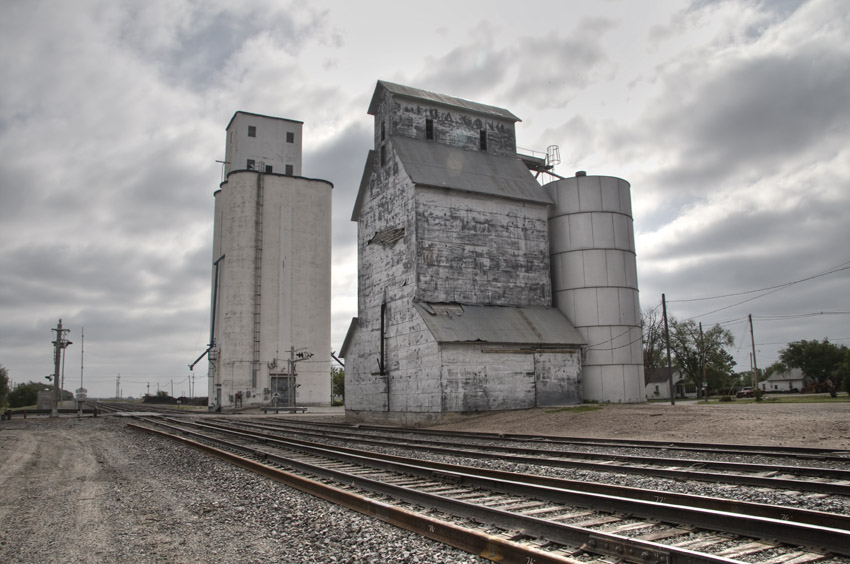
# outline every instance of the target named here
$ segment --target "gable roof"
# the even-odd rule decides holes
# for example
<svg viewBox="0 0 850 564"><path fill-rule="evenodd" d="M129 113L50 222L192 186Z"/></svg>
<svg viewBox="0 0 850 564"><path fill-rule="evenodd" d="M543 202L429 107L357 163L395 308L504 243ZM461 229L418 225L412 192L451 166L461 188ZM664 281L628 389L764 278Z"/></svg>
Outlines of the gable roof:
<svg viewBox="0 0 850 564"><path fill-rule="evenodd" d="M368 188L369 181L374 169L374 164L377 158L377 154L375 150L369 150L356 197L351 217L351 221L359 221L360 211L365 193Z"/></svg>
<svg viewBox="0 0 850 564"><path fill-rule="evenodd" d="M437 342L442 343L473 343L477 342L499 344L576 346L585 344L585 340L564 315L557 308L537 307L514 307L450 304L430 304L422 302L415 302L416 309Z"/></svg>
<svg viewBox="0 0 850 564"><path fill-rule="evenodd" d="M661 367L657 368L645 368L644 373L645 385L653 384L666 384L669 382L670 368L666 367ZM673 377L674 385L678 382L682 380L681 376L678 371L673 371Z"/></svg>
<svg viewBox="0 0 850 564"><path fill-rule="evenodd" d="M804 380L806 377L800 368L793 368L785 372L775 372L770 375L765 381L771 381L771 382Z"/></svg>
<svg viewBox="0 0 850 564"><path fill-rule="evenodd" d="M446 95L384 81L378 80L368 111L368 115L375 115L381 98L385 91L408 98L421 100L457 108L476 113L498 117L516 122L521 120L508 110L471 101Z"/></svg>
<svg viewBox="0 0 850 564"><path fill-rule="evenodd" d="M430 141L391 136L390 140L406 172L417 186L427 186L453 189L551 205L553 201L544 189L536 182L521 158L494 154L483 151L466 150Z"/></svg>
<svg viewBox="0 0 850 564"><path fill-rule="evenodd" d="M349 349L352 345L358 326L358 317L353 317L351 321L339 353L339 358L345 358Z"/></svg>

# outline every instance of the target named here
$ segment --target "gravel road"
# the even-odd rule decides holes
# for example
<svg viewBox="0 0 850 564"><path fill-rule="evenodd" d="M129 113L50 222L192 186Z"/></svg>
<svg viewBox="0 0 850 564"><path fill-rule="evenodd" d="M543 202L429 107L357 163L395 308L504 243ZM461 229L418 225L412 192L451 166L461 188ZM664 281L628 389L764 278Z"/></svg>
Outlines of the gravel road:
<svg viewBox="0 0 850 564"><path fill-rule="evenodd" d="M482 563L486 561L288 488L186 448L125 428L122 419L102 417L97 419L31 419L0 424L0 562L29 563L317 563Z"/></svg>
<svg viewBox="0 0 850 564"><path fill-rule="evenodd" d="M169 562L369 563L380 562L429 563L434 562L477 563L486 561L332 505L175 444L125 428L126 419L109 417L76 419L72 417L55 420L36 418L0 422L0 562L36 563L103 562L142 563ZM642 437L648 439L795 445L850 449L850 403L710 406L653 404L604 407L597 411L581 413L540 409L480 416L441 426L447 428L518 433L598 437Z"/></svg>

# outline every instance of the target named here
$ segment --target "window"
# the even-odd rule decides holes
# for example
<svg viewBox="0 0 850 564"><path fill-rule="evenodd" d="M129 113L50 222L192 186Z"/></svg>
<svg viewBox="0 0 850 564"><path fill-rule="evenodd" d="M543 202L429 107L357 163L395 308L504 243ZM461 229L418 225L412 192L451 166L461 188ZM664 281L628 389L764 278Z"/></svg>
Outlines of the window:
<svg viewBox="0 0 850 564"><path fill-rule="evenodd" d="M426 118L425 127L425 136L427 140L433 140L434 138L433 119L429 118Z"/></svg>
<svg viewBox="0 0 850 564"><path fill-rule="evenodd" d="M381 141L384 141L386 137L385 125L383 122L381 125Z"/></svg>
<svg viewBox="0 0 850 564"><path fill-rule="evenodd" d="M293 165L288 164L286 165L285 166L285 174L287 175L292 176L294 172Z"/></svg>
<svg viewBox="0 0 850 564"><path fill-rule="evenodd" d="M248 126L248 136L251 137L256 137L256 126Z"/></svg>
<svg viewBox="0 0 850 564"><path fill-rule="evenodd" d="M294 143L294 133L292 132L286 132L286 142L289 143Z"/></svg>
<svg viewBox="0 0 850 564"><path fill-rule="evenodd" d="M253 159L247 159L247 164L246 168L249 170L254 170L255 168L255 160Z"/></svg>
<svg viewBox="0 0 850 564"><path fill-rule="evenodd" d="M480 130L479 142L479 146L480 150L485 151L487 150L487 137L486 130Z"/></svg>
<svg viewBox="0 0 850 564"><path fill-rule="evenodd" d="M386 146L382 145L380 149L380 161L381 167L387 166L386 165Z"/></svg>
<svg viewBox="0 0 850 564"><path fill-rule="evenodd" d="M273 173L273 166L271 165L266 165L265 170L266 173Z"/></svg>

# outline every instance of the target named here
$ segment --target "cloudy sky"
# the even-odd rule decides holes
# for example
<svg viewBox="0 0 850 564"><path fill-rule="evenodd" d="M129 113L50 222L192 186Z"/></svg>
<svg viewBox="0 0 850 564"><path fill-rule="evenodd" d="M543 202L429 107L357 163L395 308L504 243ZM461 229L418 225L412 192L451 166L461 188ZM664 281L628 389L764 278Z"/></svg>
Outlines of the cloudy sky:
<svg viewBox="0 0 850 564"><path fill-rule="evenodd" d="M351 210L371 137L372 120L365 112L378 78L507 108L522 119L517 128L518 146L539 151L557 143L563 160L555 172L570 177L577 170L621 177L631 181L642 307L655 308L665 292L672 316L726 326L738 340L733 352L741 370L750 367L748 314L753 314L758 366L771 364L787 341L826 338L850 346L850 11L843 1L544 1L525 6L499 0L455 2L241 1L52 2L32 0L6 2L0 26L0 155L0 360L16 383L52 374L52 331L60 317L71 330L65 370L66 390L79 386L81 332L85 328L85 384L91 395L113 395L119 372L124 396L162 389L188 394L188 366L208 343L213 193L219 184L227 123L236 109L304 121L304 175L333 181L333 346L338 350L356 306L356 258ZM205 390L206 361L196 366L198 394Z"/></svg>

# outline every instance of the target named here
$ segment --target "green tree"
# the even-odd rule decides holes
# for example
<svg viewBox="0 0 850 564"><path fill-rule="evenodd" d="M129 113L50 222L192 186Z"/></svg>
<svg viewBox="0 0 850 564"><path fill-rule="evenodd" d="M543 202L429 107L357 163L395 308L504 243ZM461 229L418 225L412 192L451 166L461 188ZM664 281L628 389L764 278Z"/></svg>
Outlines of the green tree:
<svg viewBox="0 0 850 564"><path fill-rule="evenodd" d="M337 400L334 398L340 397L344 402L345 386L345 382L344 380L345 376L344 369L340 367L332 367L331 372L331 376L332 380L331 384L332 402Z"/></svg>
<svg viewBox="0 0 850 564"><path fill-rule="evenodd" d="M670 345L675 367L682 374L683 378L700 387L703 380L703 363L705 367L705 379L709 388L716 389L728 388L733 379L732 370L736 363L725 347L734 346L734 338L731 332L717 325L703 332L702 337L696 323L692 320L680 321L672 318L667 321L670 329Z"/></svg>
<svg viewBox="0 0 850 564"><path fill-rule="evenodd" d="M31 382L17 384L8 396L9 400L9 406L13 408L25 407L35 405L37 401L39 391L46 390L51 390L52 386L46 384L29 381Z"/></svg>
<svg viewBox="0 0 850 564"><path fill-rule="evenodd" d="M8 370L0 364L0 408L5 409L8 404L8 396L10 392L9 385Z"/></svg>
<svg viewBox="0 0 850 564"><path fill-rule="evenodd" d="M848 348L830 343L827 338L822 341L814 340L810 341L804 340L792 342L778 353L781 363L790 368L799 368L807 376L820 383L832 382L831 393L834 397L836 391L841 388L842 381L848 377L844 362L847 360Z"/></svg>
<svg viewBox="0 0 850 564"><path fill-rule="evenodd" d="M844 389L850 396L850 348L844 347L844 357L833 373L833 378L836 383L836 389L839 389L839 383L843 382Z"/></svg>

